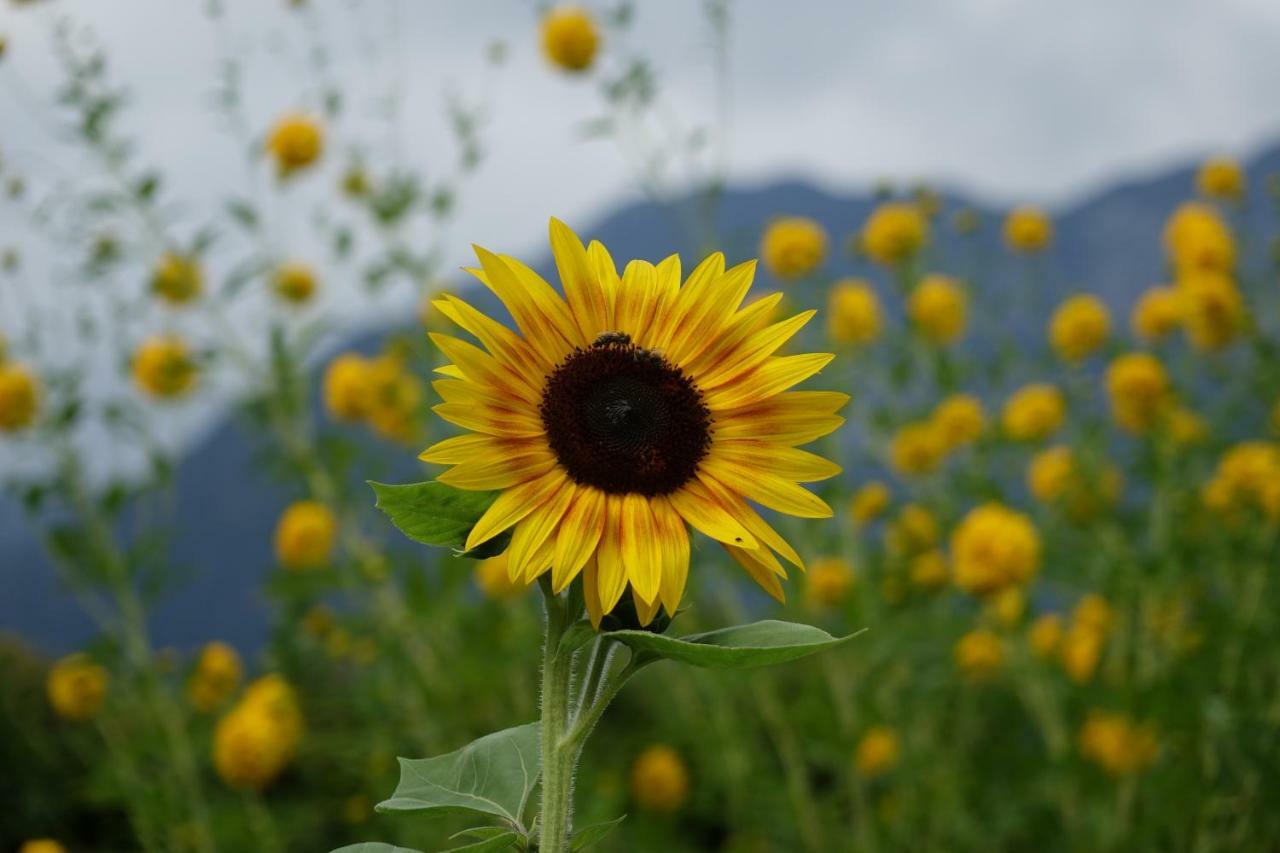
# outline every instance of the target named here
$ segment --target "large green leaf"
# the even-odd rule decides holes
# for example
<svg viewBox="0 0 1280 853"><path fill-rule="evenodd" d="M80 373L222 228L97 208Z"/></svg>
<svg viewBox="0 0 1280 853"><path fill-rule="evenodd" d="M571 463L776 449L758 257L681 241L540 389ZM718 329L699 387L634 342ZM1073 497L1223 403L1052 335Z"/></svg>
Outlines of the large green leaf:
<svg viewBox="0 0 1280 853"><path fill-rule="evenodd" d="M625 820L626 814L611 821L589 825L574 832L570 840L570 849L575 853L597 843L607 836Z"/></svg>
<svg viewBox="0 0 1280 853"><path fill-rule="evenodd" d="M516 844L521 837L517 832L507 830L498 832L487 838L462 846L449 848L441 853L492 853L509 849Z"/></svg>
<svg viewBox="0 0 1280 853"><path fill-rule="evenodd" d="M464 547L468 534L496 497L496 492L460 490L435 481L400 485L392 485L369 481L377 497L376 506L386 513L396 527L408 537L423 544L450 547L460 549Z"/></svg>
<svg viewBox="0 0 1280 853"><path fill-rule="evenodd" d="M539 778L539 724L533 723L489 734L452 753L428 759L400 759L401 775L399 783L392 797L376 806L379 811L399 811L460 810L484 813L502 818L515 827L522 826L521 819L530 795Z"/></svg>
<svg viewBox="0 0 1280 853"><path fill-rule="evenodd" d="M345 846L330 852L333 853L420 853L420 851L400 847L378 842L364 842Z"/></svg>
<svg viewBox="0 0 1280 853"><path fill-rule="evenodd" d="M804 657L842 644L857 634L836 638L814 626L773 620L756 622L678 638L637 630L610 631L605 635L629 646L637 655L674 660L705 668L722 669L739 669L783 663Z"/></svg>

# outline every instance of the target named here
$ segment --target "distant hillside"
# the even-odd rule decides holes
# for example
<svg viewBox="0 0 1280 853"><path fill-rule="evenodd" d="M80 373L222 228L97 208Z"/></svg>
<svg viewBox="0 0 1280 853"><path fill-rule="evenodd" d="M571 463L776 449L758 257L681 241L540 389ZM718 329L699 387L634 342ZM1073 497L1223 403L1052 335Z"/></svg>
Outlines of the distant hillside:
<svg viewBox="0 0 1280 853"><path fill-rule="evenodd" d="M234 423L226 422L190 451L179 467L173 560L190 578L155 610L152 627L157 643L187 647L217 636L249 649L261 644L268 629L268 611L259 589L271 565L271 531L278 510L291 496L256 478L248 439ZM1149 178L1119 185L1067 209L1054 212L1057 231L1054 248L1041 264L1045 305L1076 289L1086 289L1102 296L1122 318L1138 292L1164 278L1159 236L1168 213L1189 194L1194 170L1191 165ZM16 631L52 654L72 649L91 636L91 626L54 580L16 507L0 502L0 564L5 588L0 597L0 629ZM804 183L788 182L727 190L720 208L719 227L725 249L733 261L753 256L760 229L773 215L798 213L822 221L834 239L832 270L837 273L863 270L840 251L844 237L855 231L876 203L866 194L838 198ZM592 226L575 223L584 236L603 240L619 260L635 257L657 260L675 250L691 252L672 213L646 202L625 207ZM947 210L967 205L984 211L986 222L979 244L979 255L993 256L1000 250L997 220L1001 213L960 197L948 196ZM1259 198L1250 207L1242 224L1247 234L1270 234L1276 222L1269 201ZM1255 157L1249 168L1255 187L1269 174L1280 172L1280 148ZM387 452L388 478L418 476L412 455ZM1019 273L1005 266L1001 273L982 282L983 291L1005 292ZM994 319L1034 336L1040 333L1043 314L1034 323L1013 313ZM947 228L939 228L935 247L943 257L957 257L956 237ZM379 336L363 336L349 346L372 351ZM552 272L548 255L536 265L545 274ZM762 275L761 287L774 286Z"/></svg>

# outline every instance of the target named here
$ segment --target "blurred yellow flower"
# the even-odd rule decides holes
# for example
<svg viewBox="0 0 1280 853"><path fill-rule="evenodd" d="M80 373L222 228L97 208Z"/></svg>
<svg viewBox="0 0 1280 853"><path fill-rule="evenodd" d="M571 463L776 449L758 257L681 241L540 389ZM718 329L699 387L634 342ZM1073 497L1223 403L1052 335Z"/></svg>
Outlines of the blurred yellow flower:
<svg viewBox="0 0 1280 853"><path fill-rule="evenodd" d="M46 692L51 707L58 716L64 719L78 722L90 719L96 715L105 697L108 684L108 675L106 669L94 663L85 654L77 653L63 658L52 666L46 680Z"/></svg>
<svg viewBox="0 0 1280 853"><path fill-rule="evenodd" d="M175 306L187 304L200 296L203 290L204 278L203 271L197 258L172 252L164 254L153 269L150 282L151 291L162 301Z"/></svg>
<svg viewBox="0 0 1280 853"><path fill-rule="evenodd" d="M904 425L892 438L890 449L891 464L898 472L909 475L923 474L935 471L941 463L948 449L945 437L933 423L928 421Z"/></svg>
<svg viewBox="0 0 1280 853"><path fill-rule="evenodd" d="M1104 635L1109 632L1114 620L1114 614L1110 606L1105 599L1095 593L1090 593L1083 596L1077 604L1072 613L1072 625L1088 629Z"/></svg>
<svg viewBox="0 0 1280 853"><path fill-rule="evenodd" d="M357 353L348 352L335 357L326 368L323 379L323 397L326 409L334 419L342 421L358 421L367 418L372 408L373 395L372 378L369 360Z"/></svg>
<svg viewBox="0 0 1280 853"><path fill-rule="evenodd" d="M277 173L283 179L314 164L323 153L324 141L323 128L317 119L303 114L293 113L284 116L278 120L268 137L266 148L275 161Z"/></svg>
<svg viewBox="0 0 1280 853"><path fill-rule="evenodd" d="M1053 239L1053 225L1047 214L1037 207L1024 206L1012 210L1004 222L1004 238L1007 246L1013 251L1023 253L1036 253L1046 250Z"/></svg>
<svg viewBox="0 0 1280 853"><path fill-rule="evenodd" d="M1110 312L1096 296L1082 294L1071 297L1061 304L1052 317L1049 329L1050 343L1061 359L1070 363L1077 363L1096 351L1106 342L1111 330Z"/></svg>
<svg viewBox="0 0 1280 853"><path fill-rule="evenodd" d="M1025 441L1043 440L1061 428L1065 415L1065 401L1062 394L1055 386L1043 382L1025 386L1017 391L1006 401L1002 413L1002 425L1008 436L1016 440Z"/></svg>
<svg viewBox="0 0 1280 853"><path fill-rule="evenodd" d="M1280 520L1280 461L1280 445L1259 441L1246 441L1231 447L1220 460L1210 483L1205 488L1204 499L1210 509L1223 513L1251 505L1273 519Z"/></svg>
<svg viewBox="0 0 1280 853"><path fill-rule="evenodd" d="M933 411L930 421L941 436L948 451L970 444L980 436L985 427L986 416L981 401L975 396L968 394L953 394L939 403Z"/></svg>
<svg viewBox="0 0 1280 853"><path fill-rule="evenodd" d="M916 204L901 202L887 202L876 208L863 226L861 237L862 247L871 259L886 266L897 265L913 258L929 239L929 227L927 219Z"/></svg>
<svg viewBox="0 0 1280 853"><path fill-rule="evenodd" d="M945 553L940 549L935 548L915 556L912 560L910 568L910 579L912 584L920 589L931 590L938 589L946 585L950 580L950 571Z"/></svg>
<svg viewBox="0 0 1280 853"><path fill-rule="evenodd" d="M1176 289L1169 287L1152 287L1145 291L1134 306L1130 322L1134 334L1144 341L1153 342L1163 339L1180 326L1182 319L1182 301Z"/></svg>
<svg viewBox="0 0 1280 853"><path fill-rule="evenodd" d="M278 265L271 277L272 290L279 298L288 303L297 305L304 304L311 300L318 288L318 279L313 269L304 263L296 262L288 262Z"/></svg>
<svg viewBox="0 0 1280 853"><path fill-rule="evenodd" d="M910 294L907 306L908 315L920 333L935 344L944 345L953 343L963 335L967 321L967 297L957 281L951 277L936 273L925 276Z"/></svg>
<svg viewBox="0 0 1280 853"><path fill-rule="evenodd" d="M583 72L591 66L598 51L600 34L593 18L587 11L578 7L567 6L551 10L543 17L541 37L544 55L555 66L565 71L573 73Z"/></svg>
<svg viewBox="0 0 1280 853"><path fill-rule="evenodd" d="M160 399L172 399L184 396L193 389L198 379L198 367L185 341L173 335L153 336L144 341L134 353L132 364L132 375L137 386L150 396Z"/></svg>
<svg viewBox="0 0 1280 853"><path fill-rule="evenodd" d="M323 604L319 604L312 607L305 615L302 622L304 631L311 636L320 639L324 637L333 629L335 622L333 611L327 606Z"/></svg>
<svg viewBox="0 0 1280 853"><path fill-rule="evenodd" d="M832 607L842 603L854 583L854 569L844 558L828 557L815 560L809 567L806 576L806 599L811 607Z"/></svg>
<svg viewBox="0 0 1280 853"><path fill-rule="evenodd" d="M870 728L863 734L856 747L854 761L857 772L865 778L875 778L892 770L898 765L900 757L900 746L897 733L890 726L878 725Z"/></svg>
<svg viewBox="0 0 1280 853"><path fill-rule="evenodd" d="M1119 356L1111 362L1106 373L1106 385L1113 416L1119 425L1130 433L1141 434L1147 432L1167 410L1171 399L1167 375L1160 361L1150 353L1130 353Z"/></svg>
<svg viewBox="0 0 1280 853"><path fill-rule="evenodd" d="M341 812L344 823L354 826L366 822L373 814L373 804L368 796L363 794L355 794L346 798L343 802Z"/></svg>
<svg viewBox="0 0 1280 853"><path fill-rule="evenodd" d="M818 221L805 217L793 216L778 218L769 223L763 234L759 250L761 259L768 270L778 278L789 281L804 277L820 267L825 257L827 245L827 234Z"/></svg>
<svg viewBox="0 0 1280 853"><path fill-rule="evenodd" d="M504 550L502 554L479 561L475 569L474 575L476 584L488 598L496 600L507 600L524 592L530 586L522 580L513 580L510 576L507 554Z"/></svg>
<svg viewBox="0 0 1280 853"><path fill-rule="evenodd" d="M1196 175L1196 187L1200 194L1212 199L1238 200L1245 195L1246 181L1244 172L1239 163L1232 159L1224 157L1213 157L1204 162Z"/></svg>
<svg viewBox="0 0 1280 853"><path fill-rule="evenodd" d="M999 672L1004 664L1004 651L999 637L994 633L986 629L976 629L964 635L956 644L953 651L955 662L965 676L974 681L983 681L988 680Z"/></svg>
<svg viewBox="0 0 1280 853"><path fill-rule="evenodd" d="M1066 491L1071 479L1074 467L1073 453L1069 447L1063 445L1050 448L1037 453L1028 465L1027 480L1028 489L1037 500L1047 503L1051 503L1059 499Z"/></svg>
<svg viewBox="0 0 1280 853"><path fill-rule="evenodd" d="M387 353L371 361L370 370L372 400L368 420L373 429L386 439L406 443L416 440L416 427L418 423L424 394L422 381L408 369L405 359L396 354Z"/></svg>
<svg viewBox="0 0 1280 853"><path fill-rule="evenodd" d="M1028 467L1027 479L1028 489L1037 500L1047 504L1063 504L1072 517L1082 520L1092 517L1097 509L1105 505L1114 504L1119 497L1124 481L1118 469L1109 465L1098 471L1091 471L1080 466L1072 450L1065 446L1056 446L1045 450L1034 456Z"/></svg>
<svg viewBox="0 0 1280 853"><path fill-rule="evenodd" d="M56 841L51 839L34 839L24 842L17 853L67 853L66 849L63 845Z"/></svg>
<svg viewBox="0 0 1280 853"><path fill-rule="evenodd" d="M862 346L875 341L880 334L882 322L880 302L871 284L861 279L850 278L839 280L833 285L829 295L828 310L828 329L830 337L835 343Z"/></svg>
<svg viewBox="0 0 1280 853"><path fill-rule="evenodd" d="M1206 421L1196 413L1185 407L1177 405L1168 412L1167 423L1168 433L1173 442L1182 446L1197 444L1205 440L1209 434L1209 427Z"/></svg>
<svg viewBox="0 0 1280 853"><path fill-rule="evenodd" d="M1062 617L1058 614L1051 613L1038 616L1027 631L1027 641L1034 655L1042 659L1048 659L1054 656L1061 644L1064 632Z"/></svg>
<svg viewBox="0 0 1280 853"><path fill-rule="evenodd" d="M998 623L1005 628L1011 628L1020 623L1025 612L1027 600L1024 590L1017 586L1009 586L996 593L990 600L989 608L990 612Z"/></svg>
<svg viewBox="0 0 1280 853"><path fill-rule="evenodd" d="M1063 669L1073 681L1083 684L1092 679L1100 660L1106 635L1086 625L1080 624L1072 624L1063 637L1060 652Z"/></svg>
<svg viewBox="0 0 1280 853"><path fill-rule="evenodd" d="M630 786L632 797L642 810L653 812L672 812L680 808L687 800L690 786L688 771L680 754L671 746L659 744L648 747L635 760L630 771Z"/></svg>
<svg viewBox="0 0 1280 853"><path fill-rule="evenodd" d="M41 395L40 385L37 376L24 365L16 362L10 362L0 359L0 432L15 432L25 428L33 423L39 411Z"/></svg>
<svg viewBox="0 0 1280 853"><path fill-rule="evenodd" d="M303 722L292 688L281 677L272 675L262 678L250 685L241 701L219 721L214 733L213 756L214 766L220 778L231 788L261 791L276 778L294 757L301 739Z"/></svg>
<svg viewBox="0 0 1280 853"><path fill-rule="evenodd" d="M1234 281L1222 273L1209 271L1189 274L1179 278L1176 284L1176 291L1180 300L1182 321L1187 334L1193 345L1202 350L1218 350L1232 342L1239 331L1244 318L1244 305L1242 297Z"/></svg>
<svg viewBox="0 0 1280 853"><path fill-rule="evenodd" d="M277 561L285 568L295 570L318 568L328 563L335 542L337 531L337 519L328 507L318 501L304 500L290 505L281 516L275 529L274 542Z"/></svg>
<svg viewBox="0 0 1280 853"><path fill-rule="evenodd" d="M850 507L850 516L856 525L863 525L881 516L888 507L891 500L891 494L887 485L879 481L873 481L864 485L854 494Z"/></svg>
<svg viewBox="0 0 1280 853"><path fill-rule="evenodd" d="M223 704L236 690L242 677L242 668L239 654L227 643L215 641L205 645L187 684L188 697L194 707L202 713L209 713Z"/></svg>
<svg viewBox="0 0 1280 853"><path fill-rule="evenodd" d="M1158 742L1154 729L1148 725L1137 725L1124 715L1095 710L1091 712L1079 735L1079 745L1082 754L1112 776L1119 777L1135 775L1150 767L1156 760L1158 753Z"/></svg>
<svg viewBox="0 0 1280 853"><path fill-rule="evenodd" d="M928 509L917 503L908 503L902 507L887 533L887 547L896 554L911 554L934 547L938 542L940 535L940 529L937 519Z"/></svg>
<svg viewBox="0 0 1280 853"><path fill-rule="evenodd" d="M996 593L1010 586L1024 584L1034 576L1039 567L1041 547L1040 539L1032 521L1025 515L993 501L970 510L952 533L951 544L954 581L959 588L977 595Z"/></svg>
<svg viewBox="0 0 1280 853"><path fill-rule="evenodd" d="M1236 252L1235 241L1225 223L1212 207L1200 203L1188 202L1179 207L1167 222L1164 236L1166 247L1176 272L1180 276L1199 271L1214 271L1229 274L1234 270Z"/></svg>

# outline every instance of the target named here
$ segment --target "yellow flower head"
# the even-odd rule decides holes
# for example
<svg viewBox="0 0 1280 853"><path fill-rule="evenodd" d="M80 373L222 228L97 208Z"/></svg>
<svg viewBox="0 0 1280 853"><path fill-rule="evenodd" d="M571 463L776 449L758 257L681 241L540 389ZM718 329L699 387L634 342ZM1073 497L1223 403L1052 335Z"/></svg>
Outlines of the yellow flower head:
<svg viewBox="0 0 1280 853"><path fill-rule="evenodd" d="M567 6L548 11L542 22L542 46L544 54L551 63L562 70L573 73L583 72L591 66L599 48L600 34L593 18L588 12L578 7Z"/></svg>
<svg viewBox="0 0 1280 853"><path fill-rule="evenodd" d="M897 734L890 726L878 725L868 729L857 744L854 757L854 763L858 773L865 778L873 778L881 776L893 770L898 764L900 756L900 746Z"/></svg>
<svg viewBox="0 0 1280 853"><path fill-rule="evenodd" d="M1182 321L1188 336L1196 348L1212 351L1220 349L1234 340L1242 324L1244 316L1244 305L1242 297L1234 281L1226 275L1215 272L1198 272L1178 278L1176 289L1181 307Z"/></svg>
<svg viewBox="0 0 1280 853"><path fill-rule="evenodd" d="M910 319L923 336L936 344L945 345L953 343L963 335L967 320L967 297L957 281L951 277L939 274L931 274L924 277L909 296L907 310Z"/></svg>
<svg viewBox="0 0 1280 853"><path fill-rule="evenodd" d="M1130 322L1134 334L1144 341L1153 342L1163 339L1179 327L1182 321L1182 299L1173 287L1153 287L1145 291L1134 306Z"/></svg>
<svg viewBox="0 0 1280 853"><path fill-rule="evenodd" d="M986 417L983 407L979 399L969 394L955 394L940 402L935 408L929 420L943 439L949 451L973 443L982 433L985 427Z"/></svg>
<svg viewBox="0 0 1280 853"><path fill-rule="evenodd" d="M51 668L46 681L46 692L51 706L56 714L63 719L78 722L90 719L96 715L105 697L108 684L108 673L103 667L94 663L85 654L74 654L60 660Z"/></svg>
<svg viewBox="0 0 1280 853"><path fill-rule="evenodd" d="M1003 668L1005 655L1001 641L998 635L986 629L976 629L964 635L956 644L953 651L955 662L965 676L973 681L985 681L991 679Z"/></svg>
<svg viewBox="0 0 1280 853"><path fill-rule="evenodd" d="M882 324L881 306L875 291L870 283L860 279L851 278L838 281L833 285L829 295L828 308L828 330L833 343L861 346L871 343L879 337Z"/></svg>
<svg viewBox="0 0 1280 853"><path fill-rule="evenodd" d="M269 707L256 703L242 702L225 715L217 724L214 735L213 756L214 767L222 781L231 788L261 791L277 778L291 760L293 751L281 726Z"/></svg>
<svg viewBox="0 0 1280 853"><path fill-rule="evenodd" d="M1158 755L1158 743L1154 729L1147 725L1137 725L1124 715L1098 711L1092 711L1079 735L1079 747L1083 755L1113 777L1131 776L1142 772L1154 763Z"/></svg>
<svg viewBox="0 0 1280 853"><path fill-rule="evenodd" d="M389 440L408 443L415 439L424 392L421 380L407 369L406 361L398 355L389 353L378 357L370 363L370 379L372 394L370 410L368 416L371 425L378 434Z"/></svg>
<svg viewBox="0 0 1280 853"><path fill-rule="evenodd" d="M1196 175L1196 186L1199 193L1207 198L1235 201L1245 196L1246 179L1243 169L1237 161L1224 157L1214 157L1204 162Z"/></svg>
<svg viewBox="0 0 1280 853"><path fill-rule="evenodd" d="M0 432L15 432L31 425L39 412L41 395L39 381L35 374L21 363L0 360Z"/></svg>
<svg viewBox="0 0 1280 853"><path fill-rule="evenodd" d="M932 549L916 556L912 559L910 567L910 581L916 587L927 590L934 590L943 587L950 581L951 575L950 570L945 553L940 549Z"/></svg>
<svg viewBox="0 0 1280 853"><path fill-rule="evenodd" d="M1033 653L1039 658L1047 660L1055 655L1062 641L1064 631L1062 617L1058 614L1049 613L1037 617L1028 630L1027 637L1028 643Z"/></svg>
<svg viewBox="0 0 1280 853"><path fill-rule="evenodd" d="M188 696L193 706L202 713L208 713L220 707L236 690L242 677L242 668L239 654L226 643L214 641L207 644L202 650L196 666L187 683Z"/></svg>
<svg viewBox="0 0 1280 853"><path fill-rule="evenodd" d="M1203 418L1193 411L1183 406L1177 406L1168 412L1167 425L1168 433L1173 442L1181 446L1188 446L1203 442L1209 436L1209 426Z"/></svg>
<svg viewBox="0 0 1280 853"><path fill-rule="evenodd" d="M1189 202L1178 208L1167 222L1164 236L1166 248L1175 270L1179 276L1195 272L1210 271L1229 274L1234 270L1236 251L1235 242L1229 229L1212 207L1199 203Z"/></svg>
<svg viewBox="0 0 1280 853"><path fill-rule="evenodd" d="M272 274L271 284L274 292L279 298L290 304L301 305L311 300L318 288L318 279L313 269L308 265L297 262L288 262L278 266Z"/></svg>
<svg viewBox="0 0 1280 853"><path fill-rule="evenodd" d="M436 301L440 310L478 339L486 349L441 333L429 336L451 362L434 386L444 401L433 411L471 433L441 441L420 455L425 462L454 466L437 480L459 488L502 492L469 533L468 550L513 529L507 564L512 577L529 582L549 571L553 590L560 592L581 575L588 612L596 625L630 589L641 623L649 623L661 607L673 614L684 593L690 554L689 525L716 539L762 588L781 599L785 572L775 553L799 567L799 555L747 502L803 517L830 517L831 509L797 482L830 478L841 470L820 457L795 448L838 428L847 394L788 390L831 362L831 354L773 355L814 312L767 326L781 294L763 297L741 308L754 276L754 262L726 269L722 254L711 255L681 283L681 264L675 255L656 265L633 260L621 274L602 244L586 246L562 223L552 220L551 241L564 295L517 259L476 249L482 268L474 272L504 301L521 333L517 334L449 294Z"/></svg>
<svg viewBox="0 0 1280 853"><path fill-rule="evenodd" d="M488 598L496 600L507 600L519 595L528 589L528 585L512 581L509 574L507 553L479 561L476 567L474 574L476 584Z"/></svg>
<svg viewBox="0 0 1280 853"><path fill-rule="evenodd" d="M1029 490L1036 499L1045 503L1051 503L1060 499L1067 490L1074 471L1074 459L1071 449L1066 446L1056 446L1042 451L1033 457L1028 467L1027 482Z"/></svg>
<svg viewBox="0 0 1280 853"><path fill-rule="evenodd" d="M801 278L813 272L820 267L826 255L827 241L826 232L818 222L810 218L794 216L774 219L765 229L760 243L760 256L767 269L777 278L789 281Z"/></svg>
<svg viewBox="0 0 1280 853"><path fill-rule="evenodd" d="M337 532L337 519L328 507L316 501L305 500L296 502L288 507L277 522L274 539L276 558L280 565L288 569L297 570L318 568L328 563L334 546Z"/></svg>
<svg viewBox="0 0 1280 853"><path fill-rule="evenodd" d="M193 389L198 379L198 367L185 341L175 336L163 335L150 338L141 344L134 354L132 364L132 374L136 385L147 394L158 399L174 399L184 396Z"/></svg>
<svg viewBox="0 0 1280 853"><path fill-rule="evenodd" d="M197 259L190 256L169 252L163 255L152 271L150 284L151 290L159 299L173 306L184 305L198 298L203 291L204 279L203 271Z"/></svg>
<svg viewBox="0 0 1280 853"><path fill-rule="evenodd" d="M901 473L911 475L930 473L937 470L946 454L948 447L946 436L931 422L927 421L907 425L898 430L892 440L890 450L891 461L894 468Z"/></svg>
<svg viewBox="0 0 1280 853"><path fill-rule="evenodd" d="M912 554L931 548L939 541L940 529L936 518L927 508L915 503L909 503L903 506L887 533L887 545L895 554Z"/></svg>
<svg viewBox="0 0 1280 853"><path fill-rule="evenodd" d="M1065 401L1060 391L1053 384L1037 383L1022 387L1007 400L1002 412L1002 425L1008 436L1016 440L1025 441L1043 440L1057 431L1062 425L1065 415Z"/></svg>
<svg viewBox="0 0 1280 853"><path fill-rule="evenodd" d="M34 839L24 842L17 853L67 853L66 849L63 845L56 841L51 839Z"/></svg>
<svg viewBox="0 0 1280 853"><path fill-rule="evenodd" d="M1023 514L992 501L970 511L952 533L951 544L954 577L957 587L974 594L986 595L998 592L1010 586L1025 584L1034 576L1039 566L1041 547L1039 536L1031 520Z"/></svg>
<svg viewBox="0 0 1280 853"><path fill-rule="evenodd" d="M1167 409L1172 398L1166 373L1160 361L1150 353L1128 353L1117 358L1107 367L1106 384L1114 419L1127 431L1138 434L1146 433Z"/></svg>
<svg viewBox="0 0 1280 853"><path fill-rule="evenodd" d="M1217 512L1226 512L1247 506L1258 508L1271 519L1280 520L1280 496L1275 485L1280 482L1280 445L1259 441L1249 441L1235 445L1224 454L1206 491L1206 503Z"/></svg>
<svg viewBox="0 0 1280 853"><path fill-rule="evenodd" d="M1041 209L1027 206L1014 209L1007 217L1004 223L1004 238L1007 245L1013 251L1023 253L1038 253L1049 247L1053 237L1053 225L1046 213Z"/></svg>
<svg viewBox="0 0 1280 853"><path fill-rule="evenodd" d="M876 208L863 226L861 241L864 250L871 259L886 266L895 266L913 258L929 240L929 226L927 218L916 204L903 202L887 202Z"/></svg>
<svg viewBox="0 0 1280 853"><path fill-rule="evenodd" d="M1022 587L1011 586L1003 589L990 598L986 609L994 618L997 623L1006 628L1014 628L1021 622L1026 609L1027 597Z"/></svg>
<svg viewBox="0 0 1280 853"><path fill-rule="evenodd" d="M681 755L671 746L658 744L647 748L635 760L630 771L630 785L632 797L641 809L652 812L672 812L680 808L687 800L690 786L689 774Z"/></svg>
<svg viewBox="0 0 1280 853"><path fill-rule="evenodd" d="M1083 684L1091 680L1100 661L1105 641L1105 634L1086 625L1074 623L1066 632L1061 643L1060 652L1063 667L1068 676L1077 683Z"/></svg>
<svg viewBox="0 0 1280 853"><path fill-rule="evenodd" d="M342 421L359 421L367 418L372 410L374 393L372 373L369 360L357 353L347 352L335 357L326 368L323 379L323 397L326 409L334 419Z"/></svg>
<svg viewBox="0 0 1280 853"><path fill-rule="evenodd" d="M1049 328L1050 343L1061 359L1071 363L1079 362L1100 348L1105 342L1111 331L1111 319L1108 309L1098 298L1090 295L1076 295L1065 301L1054 313Z"/></svg>
<svg viewBox="0 0 1280 853"><path fill-rule="evenodd" d="M811 607L832 607L842 603L854 583L854 569L848 562L840 558L829 557L816 560L809 567L806 579L806 598Z"/></svg>
<svg viewBox="0 0 1280 853"><path fill-rule="evenodd" d="M888 507L891 500L891 494L887 485L878 481L873 481L864 485L854 494L850 507L850 516L856 525L864 525L882 515Z"/></svg>
<svg viewBox="0 0 1280 853"><path fill-rule="evenodd" d="M1092 593L1083 596L1077 604L1072 613L1072 621L1073 627L1081 627L1104 635L1110 631L1114 618L1114 614L1109 604L1099 595Z"/></svg>
<svg viewBox="0 0 1280 853"><path fill-rule="evenodd" d="M275 162L278 175L284 179L314 164L323 153L324 141L323 128L318 120L308 115L295 113L286 115L279 119L269 135L266 147Z"/></svg>

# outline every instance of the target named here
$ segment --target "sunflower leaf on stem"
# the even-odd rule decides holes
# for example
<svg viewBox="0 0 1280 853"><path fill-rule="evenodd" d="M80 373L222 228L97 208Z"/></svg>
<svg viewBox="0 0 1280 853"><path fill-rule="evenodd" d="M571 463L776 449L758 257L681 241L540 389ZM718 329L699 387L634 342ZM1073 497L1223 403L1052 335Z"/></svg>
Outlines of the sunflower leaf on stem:
<svg viewBox="0 0 1280 853"><path fill-rule="evenodd" d="M837 638L814 626L774 620L755 622L677 638L640 630L622 630L609 632L603 635L630 647L637 657L636 664L643 665L658 659L667 659L709 669L740 669L784 663L837 647L855 637L857 633Z"/></svg>

